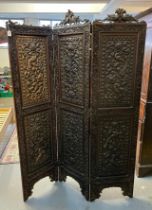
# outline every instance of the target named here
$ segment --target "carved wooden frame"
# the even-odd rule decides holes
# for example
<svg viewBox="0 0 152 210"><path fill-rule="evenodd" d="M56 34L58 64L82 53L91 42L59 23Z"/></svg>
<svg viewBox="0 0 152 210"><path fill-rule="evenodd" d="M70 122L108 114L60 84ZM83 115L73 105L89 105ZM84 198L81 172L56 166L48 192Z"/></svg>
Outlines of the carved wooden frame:
<svg viewBox="0 0 152 210"><path fill-rule="evenodd" d="M89 85L89 80L90 76L89 73L90 65L89 61L90 55L90 23L84 23L86 24L75 25L58 28L53 31L54 35L54 56L55 54L54 66L56 74L56 85L57 89L56 90L57 102L58 134L59 143L58 141L59 173L59 180L63 182L66 178L66 176L70 176L77 180L81 187L82 192L88 201L89 197L89 154L88 156L89 148L89 96L90 92ZM79 102L79 104L75 104L75 102L67 102L62 98L61 93L61 85L60 81L61 73L61 67L59 54L60 48L59 46L60 38L65 37L70 37L68 38L80 36L84 37L83 38L83 68L82 66L83 72L83 77L84 83L83 81L84 87L82 88L83 94L83 102ZM84 157L83 162L85 170L84 174L76 170L74 170L73 165L69 162L68 166L64 163L63 150L63 146L61 126L61 111L67 111L73 114L77 114L82 117L83 123L84 141L83 143ZM72 132L71 134L71 140L72 138Z"/></svg>
<svg viewBox="0 0 152 210"><path fill-rule="evenodd" d="M48 175L53 181L57 181L58 177L57 170L57 157L56 152L57 154L55 135L55 113L54 108L55 98L54 100L55 94L53 90L54 88L54 74L51 61L52 61L52 36L51 38L52 31L50 28L34 27L32 26L18 25L11 23L7 26L9 38L8 36L9 46L10 61L12 72L12 78L14 94L17 126L19 145L19 150L21 166L22 181L23 187L23 195L25 201L32 193L32 189L34 184L40 179ZM49 93L52 89L52 93L49 96L47 101L33 105L27 106L23 106L22 99L22 89L20 79L19 66L18 61L18 57L16 43L16 37L21 35L28 36L41 36L46 38L48 44L46 53L47 55L47 65L50 71L47 72L48 78L48 85ZM53 156L50 163L44 163L44 166L29 174L27 165L28 161L26 155L25 157L26 151L26 140L24 126L24 117L29 115L33 113L40 113L43 111L47 111L51 118L50 119L51 124L50 128L51 136L51 140L50 144L52 148L52 152Z"/></svg>
<svg viewBox="0 0 152 210"><path fill-rule="evenodd" d="M92 80L92 100L91 98L92 103L92 107L91 130L91 161L92 159L91 165L90 196L90 200L94 200L100 196L100 192L106 187L121 187L123 191L123 194L132 197L133 195L134 173L135 165L136 148L137 134L138 118L139 112L139 105L141 86L141 82L143 62L144 47L145 37L146 24L144 22L138 23L135 22L131 23L122 23L124 22L116 23L106 23L104 24L99 21L95 21L93 24L93 35L94 45L92 55L93 59ZM133 99L132 104L123 106L110 107L108 108L100 106L98 100L99 95L96 95L98 88L98 81L97 83L99 77L98 73L101 69L99 62L102 58L98 59L99 45L99 34L103 33L115 34L119 33L123 35L128 34L133 34L137 36L137 53L135 57L136 61L135 62L135 74L134 78ZM130 151L128 163L129 164L128 173L121 176L98 177L95 173L95 161L94 161L97 157L97 152L94 145L98 145L98 138L97 134L99 117L98 117L100 112L107 117L111 117L118 116L122 117L126 115L126 112L130 113L132 129L129 149Z"/></svg>
<svg viewBox="0 0 152 210"><path fill-rule="evenodd" d="M138 119L140 92L141 85L142 63L144 50L145 30L145 23L138 23L129 15L123 10L119 8L115 14L104 20L108 22L95 21L91 24L86 21L83 22L70 11L66 17L56 29L52 30L47 27L22 26L11 23L8 25L9 37L9 46L12 75L14 90L16 113L16 117L18 130L20 156L23 188L25 201L31 195L33 186L35 182L48 175L54 181L65 181L67 176L73 177L80 185L82 192L86 199L92 201L99 197L103 188L113 186L122 188L124 195L133 196L134 170ZM132 89L133 93L130 103L118 106L118 103L113 107L103 106L99 103L98 98L100 62L99 53L100 55L99 42L99 33L119 34L123 35L132 34L137 37L135 61L134 66L134 79ZM47 37L47 51L46 49L48 70L47 74L48 78L48 88L50 93L48 99L42 103L38 103L33 106L23 107L22 102L22 87L20 83L20 76L17 51L16 46L16 35ZM129 128L132 127L132 131L129 135L128 144L130 149L128 162L128 172L119 176L119 172L116 176L99 176L96 167L99 167L96 162L98 155L97 145L99 145L99 137L98 139L100 116L104 117L102 122L106 122L106 118L122 120L127 118L130 123ZM49 121L51 134L51 147L53 156L49 164L44 163L43 167L35 170L33 173L29 173L27 165L28 161L26 155L26 147L25 130L23 121L24 117L34 113L40 113L49 109ZM60 96L63 88L63 84L61 85L62 64L60 52L60 41L62 37L78 37L82 36L81 44L83 48L83 60L82 64L83 74L83 85L82 87L83 97L82 101L70 99L66 101ZM78 118L64 122L71 126L67 139L74 139L73 127L75 126L74 122L81 125L83 129L82 139L83 161L81 168L81 173L78 169L77 165L72 164L72 153L67 162L64 161L63 150L67 143L64 146L63 137L62 127L61 125L63 118L63 110L72 115L76 114ZM74 77L70 81L66 80L67 86L74 83ZM80 86L77 87L79 92ZM80 67L77 68L78 72ZM77 131L81 129L77 128Z"/></svg>

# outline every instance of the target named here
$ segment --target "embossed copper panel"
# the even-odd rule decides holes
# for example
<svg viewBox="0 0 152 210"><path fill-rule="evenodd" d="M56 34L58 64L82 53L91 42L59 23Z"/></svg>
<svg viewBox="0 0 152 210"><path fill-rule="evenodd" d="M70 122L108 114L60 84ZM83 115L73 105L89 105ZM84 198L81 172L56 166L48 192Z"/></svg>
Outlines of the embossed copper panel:
<svg viewBox="0 0 152 210"><path fill-rule="evenodd" d="M19 147L21 167L23 188L24 201L31 195L33 186L37 180L49 175L53 180L57 180L57 153L56 149L57 145L55 137L55 112L54 99L55 95L54 86L54 75L52 67L51 69L52 61L52 39L51 35L52 33L51 29L46 27L44 28L40 27L24 26L17 25L10 23L7 29L11 31L11 35L9 38L9 49L12 73L15 103L17 126L18 131Z"/></svg>

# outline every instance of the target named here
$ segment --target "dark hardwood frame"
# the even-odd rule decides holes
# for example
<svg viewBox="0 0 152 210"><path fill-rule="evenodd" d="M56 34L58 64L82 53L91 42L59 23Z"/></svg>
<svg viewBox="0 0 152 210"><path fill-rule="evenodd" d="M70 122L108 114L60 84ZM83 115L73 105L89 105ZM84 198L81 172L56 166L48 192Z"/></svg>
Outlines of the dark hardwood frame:
<svg viewBox="0 0 152 210"><path fill-rule="evenodd" d="M86 199L92 201L99 197L103 188L108 187L121 187L125 196L133 197L133 190L136 144L139 106L144 46L146 23L137 23L132 16L126 14L124 10L118 9L115 14L108 17L105 22L95 21L91 24L87 21L83 22L69 10L65 20L61 22L60 26L53 30L47 27L22 26L11 23L8 24L9 35L9 46L15 101L16 115L18 131L21 166L24 197L25 201L31 194L34 183L43 177L48 176L54 181L65 181L67 176L73 177L80 185L82 192ZM49 92L44 102L40 103L38 93L38 99L31 105L23 106L23 102L22 98L23 90L21 84L22 78L20 74L21 68L19 64L19 55L16 43L18 36L24 37L29 36L33 37L33 42L36 37L42 37L47 40L45 50L45 55L47 58L47 76L46 88ZM30 173L28 166L29 162L26 149L29 143L26 136L28 134L24 119L27 116L42 112L42 116L46 117L46 123L40 122L42 133L42 140L47 138L48 145L51 149L52 157L47 151L46 156L48 161L39 166L35 165L34 173ZM113 88L105 85L110 84L106 76L107 66L102 64L103 60L109 56L109 54L113 56L114 61L111 61L111 78L117 78L117 94ZM100 155L100 144L102 144L102 149L107 147L108 139L112 139L111 148L103 150L103 155L114 155L114 159L108 161L117 166L112 167L107 165L107 159L104 164L102 158L99 163L98 159ZM122 68L121 56L130 63L131 67ZM101 132L108 126L112 132L107 136ZM117 153L121 162L121 171L119 172L117 161L115 161ZM116 100L105 97L106 91L115 96ZM35 121L35 126L31 128L32 132L36 131L37 125ZM123 139L127 147L127 153L123 147ZM116 146L117 138L121 142L119 147ZM100 134L105 135L105 140L100 139ZM74 71L73 77L69 77L70 71ZM44 110L50 113L47 117L43 112ZM129 44L129 55L125 43ZM72 141L69 151L65 150ZM105 93L99 91L105 87ZM47 126L47 130L46 135L43 131ZM129 71L129 76L125 77L127 71ZM111 36L111 41L105 40ZM114 46L117 48L113 55ZM104 54L101 50L106 48ZM107 43L111 43L107 49ZM123 131L125 131L125 137L123 137ZM102 81L107 79L106 84ZM72 53L73 59L69 57ZM42 81L45 75L41 76ZM75 152L72 145L75 145ZM67 50L67 54L62 53ZM124 152L126 156L122 157ZM121 72L121 76L117 73ZM116 148L114 152L112 148Z"/></svg>

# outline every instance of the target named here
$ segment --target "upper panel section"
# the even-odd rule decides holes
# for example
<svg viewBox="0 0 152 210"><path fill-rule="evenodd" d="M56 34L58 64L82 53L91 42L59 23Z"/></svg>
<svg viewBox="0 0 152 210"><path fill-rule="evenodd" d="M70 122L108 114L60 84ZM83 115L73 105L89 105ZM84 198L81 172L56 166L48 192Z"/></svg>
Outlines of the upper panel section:
<svg viewBox="0 0 152 210"><path fill-rule="evenodd" d="M123 34L110 33L112 34L104 33L100 32L99 37L99 75L99 106L103 107L122 106L132 106L133 102L134 86L135 74L135 70L137 50L136 45L137 47L137 40L138 38L136 34L131 34L127 33Z"/></svg>
<svg viewBox="0 0 152 210"><path fill-rule="evenodd" d="M48 64L47 50L48 41L46 37L32 36L22 36L18 35L17 37L16 35L16 43L17 53L20 71L20 76L22 92L22 100L23 106L28 106L42 103L48 101L49 101L49 97L48 78L48 74L49 68L47 64Z"/></svg>
<svg viewBox="0 0 152 210"><path fill-rule="evenodd" d="M61 96L60 96L62 101L63 101L80 105L84 105L84 90L83 86L85 85L84 82L84 43L83 34L78 34L74 35L68 35L60 36L59 39L59 46L60 50L59 52L60 56L59 57L60 67L61 73L60 71Z"/></svg>
<svg viewBox="0 0 152 210"><path fill-rule="evenodd" d="M89 92L89 74L90 42L90 23L86 23L78 25L78 24L62 26L54 30L55 39L54 44L55 42L55 69L57 76L57 80L58 94L59 102L73 105L77 106L84 107L88 100Z"/></svg>
<svg viewBox="0 0 152 210"><path fill-rule="evenodd" d="M146 26L145 23L127 22L105 23L104 24L99 21L95 21L93 24L93 76L97 82L93 85L96 90L96 99L93 99L97 106L97 107L102 108L130 107L133 107L136 100L135 89L141 84L136 84L139 82L138 77L138 68L142 69L141 68L141 63L143 54L140 53L140 47L143 53L144 39ZM140 44L138 43L140 39Z"/></svg>
<svg viewBox="0 0 152 210"><path fill-rule="evenodd" d="M50 73L53 78L51 67L51 51L52 51L51 47L52 39L51 35L52 33L50 28L34 27L22 25L16 25L13 23L8 24L8 35L10 35L10 48L13 49L13 54L11 55L12 61L11 60L12 66L12 71L17 71L19 79L19 87L21 91L21 102L23 108L34 106L41 104L47 103L51 101L50 96L50 89L52 78L50 78Z"/></svg>

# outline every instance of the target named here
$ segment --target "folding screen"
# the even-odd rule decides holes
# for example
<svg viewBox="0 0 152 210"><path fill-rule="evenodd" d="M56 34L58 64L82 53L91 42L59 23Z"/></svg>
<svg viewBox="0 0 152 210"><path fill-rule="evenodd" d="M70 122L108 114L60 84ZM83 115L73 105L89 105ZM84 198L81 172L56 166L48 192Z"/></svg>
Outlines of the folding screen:
<svg viewBox="0 0 152 210"><path fill-rule="evenodd" d="M23 26L10 23L8 25L9 44L14 90L16 113L23 184L24 198L26 200L30 194L34 183L45 176L50 176L52 180L65 181L66 176L71 176L79 183L83 194L87 200L93 200L99 197L100 193L103 188L112 186L121 187L125 195L132 197L133 193L134 171L139 104L145 32L145 23L139 23L122 9L118 9L114 15L110 15L106 20L102 21L98 20L91 23L87 21L82 21L69 10L65 18L58 27L52 30L48 27Z"/></svg>

